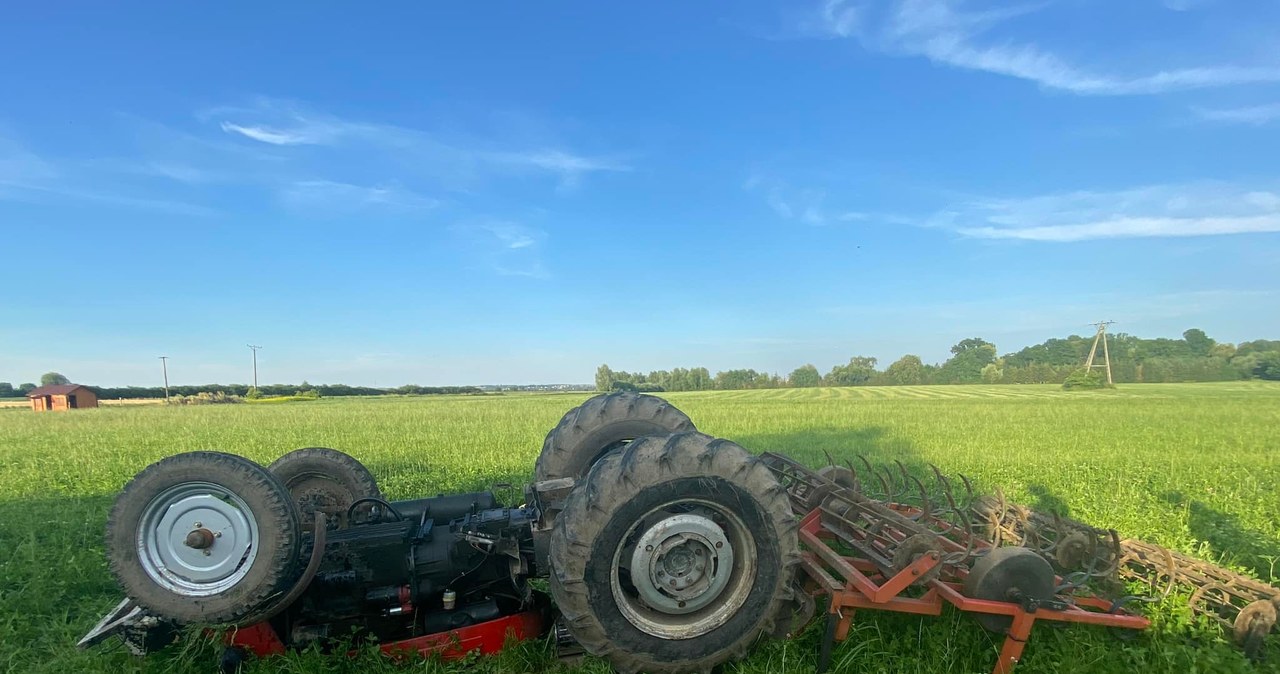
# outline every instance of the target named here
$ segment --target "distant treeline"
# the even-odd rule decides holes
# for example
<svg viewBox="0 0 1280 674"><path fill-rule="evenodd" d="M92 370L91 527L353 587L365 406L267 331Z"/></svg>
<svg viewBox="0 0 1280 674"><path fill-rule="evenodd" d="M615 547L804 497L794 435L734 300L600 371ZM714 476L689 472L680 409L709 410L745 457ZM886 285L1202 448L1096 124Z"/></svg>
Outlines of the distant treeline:
<svg viewBox="0 0 1280 674"><path fill-rule="evenodd" d="M801 365L786 376L749 369L727 370L711 375L707 368L679 368L646 373L615 371L603 364L597 369L595 381L598 390L670 391L866 385L993 384L1062 383L1071 373L1082 368L1095 338L1073 335L1063 339L1054 338L999 358L996 346L981 338L966 338L951 348L952 357L940 364L925 364L917 355L905 355L881 370L875 357L856 356L823 374L812 364ZM1113 376L1116 383L1195 382L1258 379L1280 380L1280 341L1258 340L1235 345L1217 342L1198 329L1185 330L1182 339L1146 339L1122 333L1107 336ZM1094 359L1096 364L1104 362L1101 344Z"/></svg>
<svg viewBox="0 0 1280 674"><path fill-rule="evenodd" d="M275 384L258 386L258 393L264 397L287 396L314 391L321 397L344 396L372 396L393 394L410 395L458 394L478 394L483 392L480 388L472 386L452 386L434 387L407 385L395 388L379 388L355 386L340 384L312 384L305 382L301 384ZM165 397L164 387L105 387L86 385L101 399L152 399ZM245 397L253 387L245 384L207 384L169 386L170 395L194 396L202 393L231 395ZM35 388L35 384L23 384L17 387L0 381L0 397L21 396Z"/></svg>

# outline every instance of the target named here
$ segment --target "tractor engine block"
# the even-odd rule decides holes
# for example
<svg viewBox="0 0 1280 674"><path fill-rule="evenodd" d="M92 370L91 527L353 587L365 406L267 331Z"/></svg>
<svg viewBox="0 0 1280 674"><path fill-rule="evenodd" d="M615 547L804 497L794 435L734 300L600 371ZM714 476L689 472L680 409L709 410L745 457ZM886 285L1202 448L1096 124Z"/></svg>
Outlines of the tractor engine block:
<svg viewBox="0 0 1280 674"><path fill-rule="evenodd" d="M531 600L525 579L534 567L531 525L537 518L536 509L499 507L491 492L478 492L386 504L373 510L368 522L352 522L348 527L328 532L321 566L307 590L290 609L272 621L294 646L326 638L364 634L427 634L483 622L520 609Z"/></svg>

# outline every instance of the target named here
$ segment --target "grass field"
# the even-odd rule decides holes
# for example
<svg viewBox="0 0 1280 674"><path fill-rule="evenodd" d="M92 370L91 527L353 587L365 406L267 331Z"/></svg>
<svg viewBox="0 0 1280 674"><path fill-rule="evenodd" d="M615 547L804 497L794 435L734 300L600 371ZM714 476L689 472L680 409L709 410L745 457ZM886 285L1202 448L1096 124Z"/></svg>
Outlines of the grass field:
<svg viewBox="0 0 1280 674"><path fill-rule="evenodd" d="M898 459L917 470L930 461L949 473L965 473L984 491L1000 485L1014 498L1241 569L1274 583L1280 582L1280 385L1244 382L1224 384L1132 385L1110 392L1066 393L1049 386L852 388L667 394L704 432L733 439L753 451L778 450L819 466L825 450L842 459L860 452L876 462ZM527 480L545 432L586 394L339 399L284 405L181 407L110 407L67 414L36 414L20 409L0 409L0 672L213 671L218 649L199 639L141 661L107 649L78 653L73 643L119 597L104 563L101 543L106 511L123 482L150 462L175 452L214 448L242 454L265 464L292 448L321 444L345 450L366 462L390 498L405 498ZM1280 636L1272 635L1268 663L1252 666L1211 627L1190 620L1183 597L1149 608L1156 626L1133 641L1122 641L1095 627L1037 627L1018 672L1280 672ZM1000 641L954 611L935 619L862 612L834 659L839 670L874 672L986 672L992 665ZM252 671L439 671L457 668L424 661L395 667L371 655L349 660L305 653L259 663ZM732 672L813 671L819 631L812 628L795 641L765 644ZM473 665L483 671L535 671L553 666L547 645L535 642ZM585 667L604 672L599 661Z"/></svg>

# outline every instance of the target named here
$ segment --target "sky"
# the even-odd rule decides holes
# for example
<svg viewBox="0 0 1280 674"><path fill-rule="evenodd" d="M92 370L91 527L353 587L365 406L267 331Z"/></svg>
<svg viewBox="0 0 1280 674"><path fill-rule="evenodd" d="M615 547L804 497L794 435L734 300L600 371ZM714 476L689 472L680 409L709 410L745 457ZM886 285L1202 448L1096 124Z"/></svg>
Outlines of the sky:
<svg viewBox="0 0 1280 674"><path fill-rule="evenodd" d="M254 343L262 383L443 384L590 382L598 364L629 371L699 366L787 373L806 362L825 370L858 354L889 362L908 352L939 363L963 337L984 336L1004 354L1051 337L1091 333L1090 322L1114 319L1113 330L1154 338L1199 326L1221 342L1280 336L1280 4L1200 0L992 2L827 0L819 2L594 3L20 3L7 7L0 34L0 365L0 381L27 382L52 369L80 382L106 386L159 384L164 354L172 384L248 382Z"/></svg>

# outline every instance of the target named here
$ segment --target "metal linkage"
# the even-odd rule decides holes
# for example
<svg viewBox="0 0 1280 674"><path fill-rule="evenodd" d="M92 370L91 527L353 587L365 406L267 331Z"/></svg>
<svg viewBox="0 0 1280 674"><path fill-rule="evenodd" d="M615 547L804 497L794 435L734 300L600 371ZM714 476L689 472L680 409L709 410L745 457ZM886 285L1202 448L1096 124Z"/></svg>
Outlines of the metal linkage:
<svg viewBox="0 0 1280 674"><path fill-rule="evenodd" d="M1150 586L1153 597L1164 598L1177 589L1191 594L1188 603L1193 613L1211 618L1223 627L1251 659L1262 657L1265 636L1275 628L1280 607L1280 589L1217 565L1140 540L1130 539L1120 540L1115 530L1102 530L1075 520L1041 512L1008 501L998 490L995 495L980 499L974 503L975 518L982 524L975 530L994 546L1018 545L1030 548L1052 563L1059 572L1070 573L1068 579L1084 574L1090 579L1135 581ZM1127 597L1118 601L1133 601L1136 597Z"/></svg>
<svg viewBox="0 0 1280 674"><path fill-rule="evenodd" d="M969 482L961 477L965 492L957 500L955 483L934 468L929 488L898 462L893 468L876 469L860 457L862 469L832 464L816 472L783 455L763 454L763 460L787 491L795 513L801 517L799 534L804 585L813 596L826 595L827 624L819 656L819 673L830 664L833 643L847 639L855 612L861 608L937 616L946 603L975 617L982 626L1005 636L992 673L1009 674L1018 663L1036 620L1093 624L1128 629L1145 629L1148 619L1127 612L1121 603L1083 593L1067 597L1051 565L1031 550L995 548L973 532L982 525L971 517L976 505Z"/></svg>
<svg viewBox="0 0 1280 674"><path fill-rule="evenodd" d="M998 487L994 494L975 500L971 508L976 525L974 532L995 546L1015 545L1030 548L1049 561L1073 583L1082 585L1095 580L1101 580L1114 585L1121 555L1119 535L1112 529L1099 529L1084 523L1052 513L1042 513L1008 501Z"/></svg>
<svg viewBox="0 0 1280 674"><path fill-rule="evenodd" d="M844 467L832 465L821 471L815 471L785 456L766 452L762 458L788 492L795 512L804 515L816 510L821 512L821 527L830 535L884 572L892 574L902 570L923 555L936 554L940 567L962 564L974 556L973 540L969 533L966 510L957 504L948 481L939 482L942 498L931 497L923 484L898 463L896 472L890 469L876 470L863 459L864 469L861 473L849 465ZM878 484L881 496L890 495L894 500L873 499L862 491L863 485Z"/></svg>
<svg viewBox="0 0 1280 674"><path fill-rule="evenodd" d="M1277 614L1280 610L1280 589L1231 570L1141 540L1127 539L1121 543L1120 577L1148 584L1157 595L1166 596L1176 588L1191 591L1189 606L1193 613L1211 618L1221 625L1250 658L1259 659L1264 651L1264 638L1277 626Z"/></svg>

